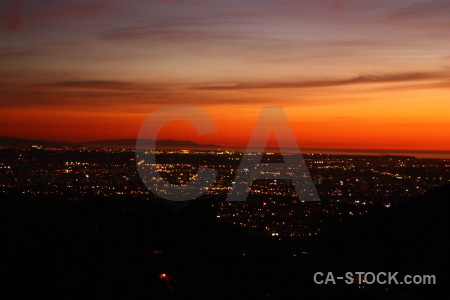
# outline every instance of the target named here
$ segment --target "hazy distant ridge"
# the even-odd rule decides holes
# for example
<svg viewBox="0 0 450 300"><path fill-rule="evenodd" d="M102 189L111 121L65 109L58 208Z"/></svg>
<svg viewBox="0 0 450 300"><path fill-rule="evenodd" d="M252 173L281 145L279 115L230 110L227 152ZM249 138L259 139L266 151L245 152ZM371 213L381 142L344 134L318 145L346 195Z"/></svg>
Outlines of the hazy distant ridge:
<svg viewBox="0 0 450 300"><path fill-rule="evenodd" d="M22 146L24 147L36 145L39 146L65 146L72 145L72 143L68 141L58 141L36 140L19 138L9 137L0 136L0 145L9 146Z"/></svg>
<svg viewBox="0 0 450 300"><path fill-rule="evenodd" d="M115 147L134 148L136 145L136 139L125 139L103 140L85 141L87 142L74 143L67 141L57 141L37 140L0 136L0 145L9 146L13 146L30 147L34 145L39 146L70 146L75 147L79 146L102 147ZM156 142L156 146L166 148L164 147L181 148L199 148L203 149L206 148L211 149L220 148L221 146L211 144L205 145L199 144L191 141L166 139L164 140L159 140ZM152 140L144 140L144 143Z"/></svg>

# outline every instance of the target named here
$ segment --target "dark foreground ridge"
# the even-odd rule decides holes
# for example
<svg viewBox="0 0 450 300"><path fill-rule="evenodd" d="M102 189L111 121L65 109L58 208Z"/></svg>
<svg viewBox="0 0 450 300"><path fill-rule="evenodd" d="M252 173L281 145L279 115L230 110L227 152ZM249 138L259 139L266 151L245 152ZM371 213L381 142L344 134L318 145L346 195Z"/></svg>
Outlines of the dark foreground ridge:
<svg viewBox="0 0 450 300"><path fill-rule="evenodd" d="M388 209L382 209L339 225L317 239L282 241L253 236L229 224L217 221L213 212L205 211L196 202L174 210L160 201L126 197L91 197L82 202L69 202L62 198L39 197L27 198L20 194L4 196L0 202L1 246L2 299L249 299L448 299L449 293L446 284L449 280L449 205L450 185L431 191L425 195ZM433 274L437 276L437 286L420 286L348 285L341 283L334 285L314 285L313 274L318 271L325 272L391 271L406 274Z"/></svg>

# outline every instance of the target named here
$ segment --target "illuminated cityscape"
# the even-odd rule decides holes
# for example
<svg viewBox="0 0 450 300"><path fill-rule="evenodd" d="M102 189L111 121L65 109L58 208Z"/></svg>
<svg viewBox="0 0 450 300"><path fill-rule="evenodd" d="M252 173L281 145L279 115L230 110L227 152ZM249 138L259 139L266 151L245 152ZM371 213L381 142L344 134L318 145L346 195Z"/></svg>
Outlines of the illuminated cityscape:
<svg viewBox="0 0 450 300"><path fill-rule="evenodd" d="M344 155L304 154L305 161L318 192L321 202L305 202L297 194L290 180L254 180L247 202L229 202L225 200L242 157L242 152L230 151L163 150L153 152L156 156L158 164L157 168L163 180L173 183L183 184L190 181L201 165L219 171L216 180L202 198L202 204L215 213L217 220L231 223L247 231L280 239L287 237L310 237L315 236L328 229L330 225L358 215L364 215L374 206L390 207L450 181L450 159L421 159L410 156L368 156ZM123 148L79 148L61 147L57 148L35 146L28 148L2 148L0 167L0 193L4 195L19 193L26 197L43 196L61 196L70 201L82 201L90 196L103 197L122 195L136 196L155 202L157 198L143 184L137 173L134 151ZM263 162L271 163L281 161L278 153L266 153L263 158Z"/></svg>

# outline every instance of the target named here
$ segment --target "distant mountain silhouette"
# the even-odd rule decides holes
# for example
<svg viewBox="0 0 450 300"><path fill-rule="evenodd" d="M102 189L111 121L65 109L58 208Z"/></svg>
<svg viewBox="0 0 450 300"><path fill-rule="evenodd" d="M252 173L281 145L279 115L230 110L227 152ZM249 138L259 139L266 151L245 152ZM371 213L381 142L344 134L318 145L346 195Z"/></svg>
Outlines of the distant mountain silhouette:
<svg viewBox="0 0 450 300"><path fill-rule="evenodd" d="M37 140L27 139L10 137L0 136L0 145L13 146L18 146L27 147L35 145L40 146L60 146L71 145L72 143L68 141L57 141Z"/></svg>
<svg viewBox="0 0 450 300"><path fill-rule="evenodd" d="M191 141L183 140L177 140L166 139L162 140L157 140L156 145L163 148L187 148L194 149L192 148L201 149L216 149L221 147L221 146L209 144L210 145L204 145L196 143ZM96 147L98 146L117 147L121 147L132 148L136 146L136 139L117 139L113 140L100 140L83 142L77 144ZM149 142L152 140L146 140Z"/></svg>
<svg viewBox="0 0 450 300"><path fill-rule="evenodd" d="M134 148L136 144L136 139L123 139L105 140L85 141L87 142L74 143L67 141L57 141L37 140L0 136L0 145L9 146L26 147L30 147L34 145L47 147L70 146L79 147L79 146L102 147L115 147ZM157 147L165 148L186 149L214 149L221 148L221 146L211 144L207 145L199 144L191 141L183 140L176 140L167 139L163 140L157 140Z"/></svg>

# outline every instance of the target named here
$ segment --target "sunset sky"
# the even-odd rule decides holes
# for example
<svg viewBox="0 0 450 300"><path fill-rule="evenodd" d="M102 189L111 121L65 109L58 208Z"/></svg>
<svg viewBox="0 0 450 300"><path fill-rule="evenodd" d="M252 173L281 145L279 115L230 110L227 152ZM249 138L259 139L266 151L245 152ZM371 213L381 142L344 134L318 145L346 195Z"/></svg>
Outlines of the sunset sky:
<svg viewBox="0 0 450 300"><path fill-rule="evenodd" d="M160 138L186 139L201 143L234 146L245 145L262 106L275 105L284 107L302 148L336 148L450 150L450 0L314 0L172 0L86 0L76 1L40 0L7 0L0 2L0 136L40 139L79 141L135 137L143 121L154 110L168 104L189 104L198 106L208 113L217 124L218 132L201 138L192 127L184 122L170 123L160 134Z"/></svg>

